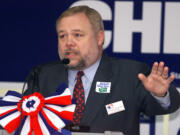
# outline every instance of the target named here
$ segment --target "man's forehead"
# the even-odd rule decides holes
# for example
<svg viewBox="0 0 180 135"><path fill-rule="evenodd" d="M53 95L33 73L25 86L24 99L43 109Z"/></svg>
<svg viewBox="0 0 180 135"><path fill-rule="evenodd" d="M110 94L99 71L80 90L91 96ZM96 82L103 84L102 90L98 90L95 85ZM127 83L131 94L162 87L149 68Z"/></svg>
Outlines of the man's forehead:
<svg viewBox="0 0 180 135"><path fill-rule="evenodd" d="M57 25L71 24L71 25L75 24L73 25L80 24L84 24L85 22L86 26L88 22L90 25L90 21L88 17L83 13L77 13L79 14L75 14L68 16L66 16L60 19Z"/></svg>
<svg viewBox="0 0 180 135"><path fill-rule="evenodd" d="M76 19L77 17L78 21L80 19L88 19L88 18L85 13L76 13L74 14L68 15L61 18L60 21L61 22L62 20L73 19L71 18Z"/></svg>
<svg viewBox="0 0 180 135"><path fill-rule="evenodd" d="M84 32L88 30L88 29L92 29L92 26L87 16L83 13L77 13L79 14L70 15L72 16L67 16L62 18L57 25L57 31L58 33L67 32Z"/></svg>

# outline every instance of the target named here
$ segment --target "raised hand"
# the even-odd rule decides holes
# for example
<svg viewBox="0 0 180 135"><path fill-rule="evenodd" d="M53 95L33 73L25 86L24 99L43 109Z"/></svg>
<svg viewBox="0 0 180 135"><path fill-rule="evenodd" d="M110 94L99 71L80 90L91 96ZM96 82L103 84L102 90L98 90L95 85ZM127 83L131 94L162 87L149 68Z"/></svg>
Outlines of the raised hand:
<svg viewBox="0 0 180 135"><path fill-rule="evenodd" d="M171 82L175 79L174 75L172 75L168 77L168 67L166 66L164 66L164 62L159 62L161 63L155 62L154 62L150 75L146 77L144 74L140 73L139 72L138 77L142 82L144 86L148 91L152 93L156 96L161 97L165 96L167 92Z"/></svg>

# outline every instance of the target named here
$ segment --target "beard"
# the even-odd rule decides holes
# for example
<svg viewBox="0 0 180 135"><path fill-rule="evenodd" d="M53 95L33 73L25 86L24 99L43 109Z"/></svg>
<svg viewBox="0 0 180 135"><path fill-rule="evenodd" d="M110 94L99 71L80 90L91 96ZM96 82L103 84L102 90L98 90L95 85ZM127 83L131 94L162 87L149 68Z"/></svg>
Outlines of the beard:
<svg viewBox="0 0 180 135"><path fill-rule="evenodd" d="M67 56L72 53L80 57L78 58L80 59L78 59L76 64L71 65L71 64L66 65L69 69L76 70L80 70L86 67L86 63L85 59L81 56L81 53L77 50L69 48L70 49L66 49L64 52L64 54L65 58L69 58ZM70 60L70 61L74 59L73 58L71 59Z"/></svg>
<svg viewBox="0 0 180 135"><path fill-rule="evenodd" d="M85 60L81 58L82 59L79 59L77 64L75 65L67 65L68 68L74 70L80 70L84 69L86 64L85 65Z"/></svg>

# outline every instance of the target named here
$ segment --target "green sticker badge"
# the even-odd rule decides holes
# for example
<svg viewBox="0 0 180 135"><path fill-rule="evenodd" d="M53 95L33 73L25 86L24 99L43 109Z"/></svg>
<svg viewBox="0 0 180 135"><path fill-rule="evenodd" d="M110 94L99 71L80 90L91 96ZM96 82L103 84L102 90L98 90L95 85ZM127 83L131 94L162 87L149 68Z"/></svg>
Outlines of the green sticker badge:
<svg viewBox="0 0 180 135"><path fill-rule="evenodd" d="M110 93L111 83L112 82L96 82L96 92L101 93Z"/></svg>

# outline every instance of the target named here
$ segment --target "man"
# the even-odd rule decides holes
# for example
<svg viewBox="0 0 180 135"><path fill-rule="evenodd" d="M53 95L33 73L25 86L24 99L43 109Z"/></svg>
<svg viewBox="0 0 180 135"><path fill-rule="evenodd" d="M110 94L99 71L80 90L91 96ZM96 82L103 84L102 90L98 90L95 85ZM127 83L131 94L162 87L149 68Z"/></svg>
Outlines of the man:
<svg viewBox="0 0 180 135"><path fill-rule="evenodd" d="M72 96L77 99L77 107L81 109L74 111L80 113L73 116L80 115L79 120L73 119L73 124L76 125L88 126L90 132L103 132L107 130L114 131L120 131L127 135L134 135L139 134L139 114L142 112L150 116L169 113L173 112L179 108L180 104L180 95L176 89L171 83L174 79L174 75L168 76L168 67L164 66L164 62L154 63L151 72L145 64L130 60L110 58L103 53L104 31L102 20L98 12L86 6L78 6L69 9L62 14L57 20L56 27L58 38L58 50L61 60L66 58L70 60L70 63L65 66L60 62L42 65L34 69L31 74L36 73L38 77L31 76L29 80L27 93L31 93L34 92L34 86L38 84L38 91L45 96L47 96L55 91L59 84L66 82L70 88ZM77 82L81 83L83 84L78 86L82 93L80 95L81 101L72 90L77 90ZM76 74L83 70L83 75L79 78Z"/></svg>

